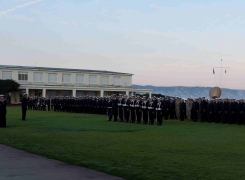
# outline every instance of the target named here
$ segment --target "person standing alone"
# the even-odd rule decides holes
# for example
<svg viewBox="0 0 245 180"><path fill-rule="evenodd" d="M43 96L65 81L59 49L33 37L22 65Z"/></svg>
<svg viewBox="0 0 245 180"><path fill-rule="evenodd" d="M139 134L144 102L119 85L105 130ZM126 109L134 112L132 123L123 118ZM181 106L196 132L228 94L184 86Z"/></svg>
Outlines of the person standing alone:
<svg viewBox="0 0 245 180"><path fill-rule="evenodd" d="M0 95L0 127L6 127L6 111L7 113L6 108L6 103L7 105L5 98L4 100L4 95Z"/></svg>
<svg viewBox="0 0 245 180"><path fill-rule="evenodd" d="M22 120L25 120L26 116L26 112L29 98L27 95L28 94L24 94L23 98L22 99Z"/></svg>

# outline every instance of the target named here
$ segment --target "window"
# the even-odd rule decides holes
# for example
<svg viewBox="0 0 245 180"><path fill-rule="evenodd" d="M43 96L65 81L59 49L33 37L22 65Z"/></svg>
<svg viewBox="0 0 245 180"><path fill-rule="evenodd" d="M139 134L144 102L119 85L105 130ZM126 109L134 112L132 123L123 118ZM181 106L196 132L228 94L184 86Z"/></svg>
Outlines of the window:
<svg viewBox="0 0 245 180"><path fill-rule="evenodd" d="M76 77L76 83L84 83L84 75L82 74L77 74Z"/></svg>
<svg viewBox="0 0 245 180"><path fill-rule="evenodd" d="M65 83L70 83L71 75L72 74L63 74L62 77L62 82Z"/></svg>
<svg viewBox="0 0 245 180"><path fill-rule="evenodd" d="M121 77L119 76L114 76L113 79L113 84L116 85L121 85Z"/></svg>
<svg viewBox="0 0 245 180"><path fill-rule="evenodd" d="M18 72L18 80L21 81L28 81L28 72Z"/></svg>
<svg viewBox="0 0 245 180"><path fill-rule="evenodd" d="M90 75L89 78L89 84L97 84L97 75Z"/></svg>
<svg viewBox="0 0 245 180"><path fill-rule="evenodd" d="M49 73L48 76L48 82L57 82L57 73Z"/></svg>
<svg viewBox="0 0 245 180"><path fill-rule="evenodd" d="M4 80L8 79L12 79L12 72L10 71L2 71L2 79Z"/></svg>
<svg viewBox="0 0 245 180"><path fill-rule="evenodd" d="M33 77L33 81L36 82L42 82L43 80L43 73L35 72L34 71Z"/></svg>
<svg viewBox="0 0 245 180"><path fill-rule="evenodd" d="M102 76L101 79L101 84L109 84L109 76Z"/></svg>

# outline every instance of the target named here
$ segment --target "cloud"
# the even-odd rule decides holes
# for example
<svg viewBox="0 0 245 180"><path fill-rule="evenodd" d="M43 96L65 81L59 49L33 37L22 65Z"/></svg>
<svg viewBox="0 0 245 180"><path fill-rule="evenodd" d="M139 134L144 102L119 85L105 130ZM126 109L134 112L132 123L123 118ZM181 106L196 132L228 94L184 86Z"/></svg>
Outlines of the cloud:
<svg viewBox="0 0 245 180"><path fill-rule="evenodd" d="M2 11L0 12L0 16L1 16L10 12L14 11L18 9L20 9L33 4L43 1L41 0L37 0L35 1L27 2L27 3L20 5L17 6L13 8L8 9L4 11Z"/></svg>

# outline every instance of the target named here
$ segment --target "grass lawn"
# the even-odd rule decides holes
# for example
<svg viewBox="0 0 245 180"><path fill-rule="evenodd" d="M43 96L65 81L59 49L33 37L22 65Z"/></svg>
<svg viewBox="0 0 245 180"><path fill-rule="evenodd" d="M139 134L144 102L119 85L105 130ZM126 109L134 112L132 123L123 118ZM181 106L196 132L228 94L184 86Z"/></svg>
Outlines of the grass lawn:
<svg viewBox="0 0 245 180"><path fill-rule="evenodd" d="M187 122L182 122L175 120L164 121L163 126L156 126L131 124L115 122L108 122L105 116L57 112L27 111L27 121L21 121L21 111L20 107L8 107L7 124L8 128L0 129L0 143L50 158L93 169L128 179L144 180L179 179L216 179L245 179L245 126L201 123Z"/></svg>

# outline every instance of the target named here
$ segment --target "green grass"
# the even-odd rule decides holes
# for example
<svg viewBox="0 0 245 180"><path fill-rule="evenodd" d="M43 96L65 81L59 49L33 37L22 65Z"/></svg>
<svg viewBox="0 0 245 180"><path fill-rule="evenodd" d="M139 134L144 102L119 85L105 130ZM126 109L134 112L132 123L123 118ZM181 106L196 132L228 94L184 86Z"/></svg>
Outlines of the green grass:
<svg viewBox="0 0 245 180"><path fill-rule="evenodd" d="M164 122L162 127L146 125L140 125L106 121L106 116L55 112L27 111L27 121L21 121L21 109L14 107L8 108L7 121L8 128L0 129L0 143L50 158L93 169L128 179L146 180L175 179L230 179L245 179L245 126L231 125L186 122L182 122L175 120L169 120Z"/></svg>

